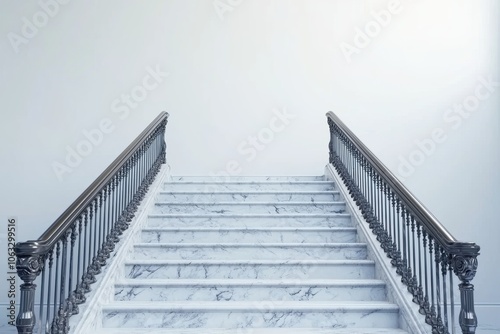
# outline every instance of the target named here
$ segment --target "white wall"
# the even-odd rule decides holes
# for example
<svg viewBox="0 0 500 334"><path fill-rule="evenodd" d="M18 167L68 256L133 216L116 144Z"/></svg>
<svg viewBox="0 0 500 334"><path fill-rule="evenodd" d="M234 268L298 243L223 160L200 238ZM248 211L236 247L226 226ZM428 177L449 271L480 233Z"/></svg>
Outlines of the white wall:
<svg viewBox="0 0 500 334"><path fill-rule="evenodd" d="M171 113L167 131L168 159L174 174L209 174L227 170L227 162L237 163L239 174L321 174L327 161L328 132L324 113L333 109L395 173L402 169L402 158L414 162L412 173L403 173L405 183L459 239L476 241L482 248L476 285L476 300L482 329L499 329L500 293L494 283L500 275L495 255L500 252L500 229L495 211L499 198L499 100L498 86L485 91L479 78L499 80L499 6L496 0L403 0L399 1L240 0L114 1L68 1L58 6L42 6L45 2L3 2L0 14L0 99L2 106L0 154L1 204L0 217L6 226L8 216L18 217L18 241L36 238L162 109ZM84 144L84 132L97 128L102 121L108 122L108 131L71 170L57 176L53 169L54 162L65 164L67 150ZM170 73L147 81L151 89L127 116L122 94L136 93L151 70ZM467 118L456 119L453 105L480 101ZM441 128L444 142L428 144L435 128ZM265 143L257 143L259 150L252 149L250 136L260 134ZM419 154L415 141L426 142L428 155ZM5 226L0 232L2 252L6 249ZM293 115L285 122L276 119L276 112ZM358 31L369 29L373 37L363 38ZM382 14L383 27L376 20L373 11ZM0 303L7 303L7 291L1 291ZM44 16L42 7L47 7L53 16ZM41 26L30 31L27 21ZM6 258L0 259L0 268L6 268ZM473 100L478 88L482 100ZM262 129L272 126L274 133Z"/></svg>

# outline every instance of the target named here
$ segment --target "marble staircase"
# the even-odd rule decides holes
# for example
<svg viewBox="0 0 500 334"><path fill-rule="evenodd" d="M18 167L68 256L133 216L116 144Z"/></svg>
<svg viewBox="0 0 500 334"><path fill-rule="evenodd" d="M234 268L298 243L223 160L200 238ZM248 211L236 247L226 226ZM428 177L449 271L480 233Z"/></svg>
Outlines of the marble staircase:
<svg viewBox="0 0 500 334"><path fill-rule="evenodd" d="M140 240L132 246L132 250L122 265L123 276L113 281L114 299L102 306L102 333L238 334L259 334L408 333L401 328L399 307L389 300L386 283L375 276L376 264L369 256L368 245L360 241L355 223L337 186L321 177L234 177L224 181L206 177L171 177L169 181L162 184L152 209L148 212L146 224L140 232Z"/></svg>

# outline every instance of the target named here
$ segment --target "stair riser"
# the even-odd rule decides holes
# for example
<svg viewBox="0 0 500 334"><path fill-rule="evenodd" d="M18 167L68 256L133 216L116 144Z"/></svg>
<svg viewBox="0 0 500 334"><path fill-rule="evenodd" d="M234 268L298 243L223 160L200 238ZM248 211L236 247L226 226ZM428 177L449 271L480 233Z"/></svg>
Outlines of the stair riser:
<svg viewBox="0 0 500 334"><path fill-rule="evenodd" d="M256 302L255 311L216 311L196 312L190 311L154 312L142 310L132 311L104 310L103 321L103 327L114 327L131 328L136 327L149 328L230 328L251 327L255 328L278 327L284 327L297 328L306 327L310 328L315 327L374 327L397 328L398 324L398 313L378 309L359 311L342 310L308 311L259 311L259 302ZM262 306L268 308L268 304Z"/></svg>
<svg viewBox="0 0 500 334"><path fill-rule="evenodd" d="M254 242L271 243L275 242L294 243L315 243L342 242L344 243L357 241L357 235L355 230L341 231L288 231L284 232L272 231L240 230L236 231L219 230L215 229L212 231L142 231L142 242L155 243L189 243L203 240L216 243L225 242L233 242L250 243Z"/></svg>
<svg viewBox="0 0 500 334"><path fill-rule="evenodd" d="M173 176L169 182L176 182L180 181L187 182L211 182L215 183L226 182L293 182L316 181L325 181L325 178L322 176L230 176L232 177L218 176Z"/></svg>
<svg viewBox="0 0 500 334"><path fill-rule="evenodd" d="M330 204L292 204L290 205L277 203L275 204L204 204L169 204L157 203L151 212L153 214L173 214L177 213L184 214L219 214L223 215L240 214L267 214L271 215L288 214L317 214L340 213L345 213L345 204L333 202Z"/></svg>
<svg viewBox="0 0 500 334"><path fill-rule="evenodd" d="M353 226L350 215L342 215L327 217L292 217L294 216L281 217L278 215L262 217L229 216L225 217L198 216L194 215L190 216L171 215L165 216L151 215L148 219L147 225L151 228L166 227L221 227L233 227L237 228L246 227L349 227Z"/></svg>
<svg viewBox="0 0 500 334"><path fill-rule="evenodd" d="M213 202L213 203L234 201L235 202L323 202L340 201L341 197L339 193L330 192L332 193L318 194L307 194L287 193L283 194L269 193L228 193L230 194L218 193L214 194L210 193L201 194L197 193L192 194L190 193L162 193L157 197L157 201L162 202L194 203L199 202Z"/></svg>
<svg viewBox="0 0 500 334"><path fill-rule="evenodd" d="M365 300L378 301L385 300L386 296L384 285L355 286L354 280L352 286L244 286L240 287L216 285L212 286L171 286L167 285L163 286L129 286L131 285L117 286L115 289L115 300L120 301L258 301L267 300L290 301L361 301Z"/></svg>
<svg viewBox="0 0 500 334"><path fill-rule="evenodd" d="M139 260L157 259L182 260L275 260L340 260L344 259L351 260L359 260L366 259L366 246L362 245L348 246L330 246L326 247L320 246L303 247L261 246L239 246L235 247L229 246L199 247L195 246L177 247L166 247L149 243L147 246L134 245L134 252L131 258Z"/></svg>
<svg viewBox="0 0 500 334"><path fill-rule="evenodd" d="M357 278L370 279L374 278L374 264L357 264L352 264L339 265L293 264L244 264L240 265L224 264L207 264L203 265L199 264L176 264L156 265L142 264L125 264L125 270L126 278L150 279L274 279L278 278L287 279L353 279Z"/></svg>
<svg viewBox="0 0 500 334"><path fill-rule="evenodd" d="M331 191L336 190L335 185L330 182L306 183L289 183L283 182L285 183L166 183L162 185L162 191L198 191L202 193L210 193L220 191L238 191L242 192L247 191Z"/></svg>

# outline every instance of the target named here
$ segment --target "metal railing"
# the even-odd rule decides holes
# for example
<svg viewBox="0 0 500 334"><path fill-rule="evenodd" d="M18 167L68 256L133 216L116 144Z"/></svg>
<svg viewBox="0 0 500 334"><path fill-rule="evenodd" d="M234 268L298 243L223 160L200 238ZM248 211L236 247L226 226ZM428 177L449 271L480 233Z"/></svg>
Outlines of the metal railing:
<svg viewBox="0 0 500 334"><path fill-rule="evenodd" d="M425 316L426 323L432 326L432 333L455 333L455 315L454 276L458 277L460 294L460 307L458 321L463 333L475 333L477 325L473 295L474 287L471 283L476 273L480 247L474 243L457 241L439 222L345 125L334 113L330 112L326 114L330 130L329 161L339 174L377 239L408 290L413 296L413 300L419 307L419 312Z"/></svg>
<svg viewBox="0 0 500 334"><path fill-rule="evenodd" d="M23 283L20 287L20 308L16 322L18 333L67 333L69 329L69 318L80 311L78 305L85 302L91 284L96 282L96 277L103 269L122 233L126 230L147 190L165 161L166 146L164 136L168 113L162 112L63 213L38 239L16 244L17 272Z"/></svg>

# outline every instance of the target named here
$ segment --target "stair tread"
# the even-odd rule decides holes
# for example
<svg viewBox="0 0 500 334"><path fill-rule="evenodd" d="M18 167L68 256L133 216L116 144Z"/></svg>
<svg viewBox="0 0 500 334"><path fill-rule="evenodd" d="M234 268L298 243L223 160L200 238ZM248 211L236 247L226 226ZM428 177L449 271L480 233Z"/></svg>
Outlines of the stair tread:
<svg viewBox="0 0 500 334"><path fill-rule="evenodd" d="M142 229L143 232L162 231L273 231L271 232L277 231L281 232L290 231L317 231L326 232L333 231L331 232L340 231L357 231L356 227L146 227Z"/></svg>
<svg viewBox="0 0 500 334"><path fill-rule="evenodd" d="M331 181L313 180L268 180L270 181L262 180L249 180L245 181L241 180L233 181L218 181L214 180L198 181L181 181L178 180L174 181L167 181L163 184L253 184L251 185L258 184L327 184L332 185L335 183Z"/></svg>
<svg viewBox="0 0 500 334"><path fill-rule="evenodd" d="M357 241L357 229L352 223L352 215L345 210L346 203L334 182L317 177L241 177L227 178L176 176L163 183L152 208L147 215L149 222L140 231L142 240L133 244L133 250L123 262L127 272L112 283L116 299L102 305L103 323L104 328L97 330L96 334L251 334L351 334L408 333L398 327L400 307L386 298L387 283L374 275L376 261L366 258L367 243ZM231 298L214 298L214 294L227 290L231 292ZM313 297L306 298L295 292L300 290L313 293ZM278 313L287 313L283 320ZM340 328L345 326L362 328Z"/></svg>
<svg viewBox="0 0 500 334"><path fill-rule="evenodd" d="M151 248L160 247L177 247L181 248L196 247L252 247L285 247L289 248L296 247L352 247L366 247L367 244L359 242L355 243L337 243L333 242L327 243L271 243L260 243L256 242L252 243L234 243L236 242L228 243L199 243L194 243L135 243L135 247L153 247Z"/></svg>
<svg viewBox="0 0 500 334"><path fill-rule="evenodd" d="M313 264L318 265L341 264L372 264L376 263L372 260L147 260L126 260L124 264L142 264L146 265L155 264L215 264L230 265L237 264L235 265L244 264L267 264L271 265L282 264L298 265Z"/></svg>
<svg viewBox="0 0 500 334"><path fill-rule="evenodd" d="M354 334L385 334L389 333L394 334L407 334L408 332L402 329L390 328L357 328L354 330L351 328L237 328L233 329L223 328L203 328L203 334ZM107 329L98 330L95 334L150 334L198 334L201 332L200 328L184 329L164 329L142 328L120 328L116 329L110 328L105 328Z"/></svg>
<svg viewBox="0 0 500 334"><path fill-rule="evenodd" d="M390 302L380 301L281 301L277 302L271 300L269 301L261 300L257 306L255 301L146 301L114 301L103 306L103 310L111 311L112 310L147 310L152 312L157 311L193 311L197 310L208 311L258 311L272 310L273 312L286 311L308 311L337 310L341 309L354 311L371 310L375 309L378 310L398 312L400 308L395 304Z"/></svg>
<svg viewBox="0 0 500 334"><path fill-rule="evenodd" d="M161 214L157 213L155 214L149 214L148 217L195 217L212 218L216 218L223 217L221 218L235 217L242 218L246 217L253 218L271 218L275 217L284 218L313 218L317 217L326 218L330 217L334 218L343 217L349 217L352 215L345 213L323 213L325 214L313 213L310 214L306 213L294 213L278 214L280 215L275 214L263 213L259 214L255 213L247 214L249 213L234 213L222 215L220 214L216 214L196 213L192 214L166 213Z"/></svg>
<svg viewBox="0 0 500 334"><path fill-rule="evenodd" d="M229 206L234 205L284 205L288 206L297 205L332 205L345 204L345 201L335 201L319 201L315 202L309 201L280 202L241 202L237 201L231 202L212 202L214 201L208 202L176 202L158 201L154 204L159 205L182 205L187 206L196 205L218 205L216 206L227 205Z"/></svg>
<svg viewBox="0 0 500 334"><path fill-rule="evenodd" d="M120 286L129 285L140 286L138 285L153 286L164 286L168 285L173 286L211 286L215 285L220 286L317 286L364 286L385 285L384 281L376 279L310 279L306 280L282 279L234 279L230 280L224 279L123 279L116 282L115 285Z"/></svg>
<svg viewBox="0 0 500 334"><path fill-rule="evenodd" d="M264 190L260 191L254 190L225 190L227 191L220 190L216 190L204 193L203 192L191 190L192 191L186 190L187 191L177 190L168 191L162 190L164 191L159 191L159 194L203 194L207 195L218 194L340 194L340 191L334 190L316 190L318 191L310 190L303 191L297 190L274 190L276 191Z"/></svg>

